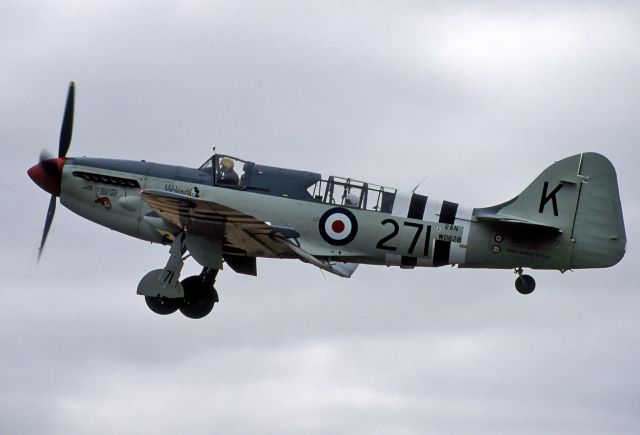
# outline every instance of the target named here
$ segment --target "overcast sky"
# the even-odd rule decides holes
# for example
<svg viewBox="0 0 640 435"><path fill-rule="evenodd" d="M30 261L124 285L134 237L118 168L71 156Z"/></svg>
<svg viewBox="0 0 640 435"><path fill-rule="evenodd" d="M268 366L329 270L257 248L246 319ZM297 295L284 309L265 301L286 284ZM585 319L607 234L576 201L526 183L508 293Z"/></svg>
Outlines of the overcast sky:
<svg viewBox="0 0 640 435"><path fill-rule="evenodd" d="M4 234L0 256L0 434L173 433L544 434L637 434L640 429L640 294L637 276L640 206L637 174L640 163L640 6L635 2L426 2L131 1L115 2L1 0L0 5L0 193ZM489 206L512 198L553 161L584 151L597 151L609 157L617 168L629 247L623 262L610 269L571 272L533 271L539 287L530 297L516 294L512 271L360 267L350 280L322 275L316 268L296 261L260 260L257 279L223 271L216 284L221 300L210 316L196 322L177 314L163 318L151 313L135 289L145 272L165 265L169 249L132 239L93 224L59 206L42 262L35 262L49 198L25 175L43 148L56 152L68 81L77 82L75 130L69 155L101 156L197 166L210 156L211 148L261 163L356 178L409 190L426 175L421 192L471 206ZM200 270L189 260L184 277Z"/></svg>

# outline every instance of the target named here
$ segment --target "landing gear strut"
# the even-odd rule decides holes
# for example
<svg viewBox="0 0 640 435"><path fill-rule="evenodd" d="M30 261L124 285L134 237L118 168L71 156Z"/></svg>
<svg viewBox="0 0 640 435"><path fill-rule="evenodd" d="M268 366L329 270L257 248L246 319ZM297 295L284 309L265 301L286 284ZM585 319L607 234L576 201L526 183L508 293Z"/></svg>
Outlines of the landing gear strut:
<svg viewBox="0 0 640 435"><path fill-rule="evenodd" d="M515 286L518 292L522 294L528 294L532 293L535 289L536 285L535 281L533 277L529 275L523 274L523 269L520 267L515 269L515 273L519 275L515 282Z"/></svg>

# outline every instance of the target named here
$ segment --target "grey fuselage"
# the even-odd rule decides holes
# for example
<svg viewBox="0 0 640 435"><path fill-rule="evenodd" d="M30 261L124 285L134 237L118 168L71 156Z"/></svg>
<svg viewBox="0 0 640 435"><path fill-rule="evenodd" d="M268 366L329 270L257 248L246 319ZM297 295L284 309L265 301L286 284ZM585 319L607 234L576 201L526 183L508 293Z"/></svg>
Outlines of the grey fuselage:
<svg viewBox="0 0 640 435"><path fill-rule="evenodd" d="M275 227L292 229L299 234L297 241L302 249L315 256L335 261L404 267L456 265L463 267L506 268L523 267L564 270L581 265L572 264L575 241L569 232L539 233L517 225L506 225L498 221L477 219L480 209L465 208L453 202L437 200L423 195L388 190L383 194L376 190L379 198L375 206L365 206L368 184L360 188L360 204L348 202L347 193L336 199L326 194L314 195L311 191L314 185L327 189L328 183L317 173L292 170L247 163L242 188L217 184L214 171L159 164L148 162L90 158L68 158L64 166L61 188L61 203L76 214L111 229L146 241L167 244L176 236L176 229L167 224L141 197L141 191L147 189L159 190L193 196L231 208ZM354 217L346 230L343 223L332 224L332 215ZM242 252L249 256L268 256L260 252ZM373 203L373 191L369 190L370 202ZM552 212L550 200L546 213Z"/></svg>

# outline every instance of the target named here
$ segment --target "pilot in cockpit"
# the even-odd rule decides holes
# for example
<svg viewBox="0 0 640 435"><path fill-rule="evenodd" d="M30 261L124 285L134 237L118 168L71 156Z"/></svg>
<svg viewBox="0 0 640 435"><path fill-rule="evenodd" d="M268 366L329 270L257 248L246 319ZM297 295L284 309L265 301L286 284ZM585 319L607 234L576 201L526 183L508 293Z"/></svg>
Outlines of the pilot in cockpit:
<svg viewBox="0 0 640 435"><path fill-rule="evenodd" d="M233 185L237 185L239 181L239 177L234 168L234 160L230 158L225 156L220 161L220 177L218 181L221 184Z"/></svg>

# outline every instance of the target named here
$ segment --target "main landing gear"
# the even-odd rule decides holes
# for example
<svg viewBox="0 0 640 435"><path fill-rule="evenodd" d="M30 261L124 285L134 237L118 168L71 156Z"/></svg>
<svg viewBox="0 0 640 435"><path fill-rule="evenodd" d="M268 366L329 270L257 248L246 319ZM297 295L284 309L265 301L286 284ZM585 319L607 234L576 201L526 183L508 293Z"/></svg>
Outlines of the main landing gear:
<svg viewBox="0 0 640 435"><path fill-rule="evenodd" d="M173 243L170 250L170 257L164 269L156 269L146 274L139 283L137 293L145 296L145 301L148 307L154 312L161 315L171 314L178 310L188 318L197 319L204 317L211 312L215 304L219 299L218 294L214 286L218 269L204 267L200 275L190 276L179 282L180 273L184 263L186 249L183 235L180 234Z"/></svg>
<svg viewBox="0 0 640 435"><path fill-rule="evenodd" d="M522 294L528 294L532 293L535 289L536 283L533 277L529 275L523 274L523 269L520 267L515 269L515 273L519 275L515 282L515 286L518 292Z"/></svg>
<svg viewBox="0 0 640 435"><path fill-rule="evenodd" d="M216 302L219 302L219 297L214 285L215 280L218 270L204 268L201 274L190 276L179 282L183 288L184 296L177 298L171 298L159 295L155 296L145 295L145 302L150 309L157 314L164 315L171 314L179 309L183 315L189 318L196 319L203 318L211 312Z"/></svg>

